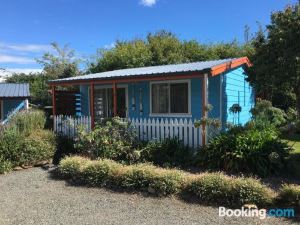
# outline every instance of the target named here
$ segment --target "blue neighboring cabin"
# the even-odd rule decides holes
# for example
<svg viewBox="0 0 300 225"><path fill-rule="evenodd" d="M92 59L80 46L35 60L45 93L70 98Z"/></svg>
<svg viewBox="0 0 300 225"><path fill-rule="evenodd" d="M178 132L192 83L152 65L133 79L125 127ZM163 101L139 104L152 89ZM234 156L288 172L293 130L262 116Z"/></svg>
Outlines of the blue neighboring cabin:
<svg viewBox="0 0 300 225"><path fill-rule="evenodd" d="M98 116L102 118L113 116L113 96L112 92L113 82L117 82L117 93L121 93L118 97L118 107L124 107L123 117L134 118L184 118L201 119L203 110L203 85L204 79L200 76L194 76L193 67L200 74L207 74L207 98L208 104L212 105L213 109L207 113L210 118L217 118L221 120L223 125L228 122L238 124L244 124L251 119L250 110L254 104L254 93L253 89L245 79L247 75L244 68L250 64L245 57L237 59L228 59L215 61L163 66L112 71L96 74L87 75L75 78L52 81L58 85L73 82L80 86L81 102L81 110L80 115L91 115L90 99L91 87L91 83L95 81L93 85L95 118ZM241 113L234 114L230 112L230 107L234 104L238 104L242 109ZM154 77L153 74L158 74L161 72L160 76ZM176 79L170 75L173 75L175 70ZM125 78L133 80L124 81ZM222 69L223 64L227 67Z"/></svg>
<svg viewBox="0 0 300 225"><path fill-rule="evenodd" d="M4 83L0 83L0 120L2 123L6 121L8 119L9 115L15 112L28 107L28 100L30 96L29 88L29 84L22 84Z"/></svg>

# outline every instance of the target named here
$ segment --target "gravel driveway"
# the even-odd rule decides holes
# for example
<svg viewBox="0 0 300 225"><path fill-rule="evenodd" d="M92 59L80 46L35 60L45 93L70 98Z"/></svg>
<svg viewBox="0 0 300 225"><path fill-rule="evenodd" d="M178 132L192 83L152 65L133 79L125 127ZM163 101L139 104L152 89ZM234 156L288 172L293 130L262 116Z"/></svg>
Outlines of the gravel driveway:
<svg viewBox="0 0 300 225"><path fill-rule="evenodd" d="M139 194L116 193L103 189L79 187L68 186L64 181L50 180L48 171L38 168L33 168L27 170L17 171L7 175L0 175L0 224L20 224L24 225L31 224L51 224L55 225L62 224L70 225L85 224L166 224L229 224L291 224L292 221L274 219L258 220L260 219L240 218L218 218L218 208L200 206L196 204L188 204L182 201L170 198L164 198L144 197Z"/></svg>

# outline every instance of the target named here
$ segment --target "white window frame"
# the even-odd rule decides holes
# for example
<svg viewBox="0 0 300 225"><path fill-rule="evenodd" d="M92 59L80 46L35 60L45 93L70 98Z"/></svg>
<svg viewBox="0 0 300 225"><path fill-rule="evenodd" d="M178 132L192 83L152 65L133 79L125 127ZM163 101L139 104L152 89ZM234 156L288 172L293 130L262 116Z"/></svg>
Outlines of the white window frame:
<svg viewBox="0 0 300 225"><path fill-rule="evenodd" d="M187 80L177 80L159 81L154 81L150 82L150 112L149 116L152 117L192 117L191 110L191 80L189 79ZM169 107L169 113L153 113L152 110L152 84L170 84L172 83L187 83L188 85L188 113L171 113L170 110L170 104L171 106L170 97L169 100L169 104L168 109ZM170 91L171 91L169 87L169 98L170 96Z"/></svg>

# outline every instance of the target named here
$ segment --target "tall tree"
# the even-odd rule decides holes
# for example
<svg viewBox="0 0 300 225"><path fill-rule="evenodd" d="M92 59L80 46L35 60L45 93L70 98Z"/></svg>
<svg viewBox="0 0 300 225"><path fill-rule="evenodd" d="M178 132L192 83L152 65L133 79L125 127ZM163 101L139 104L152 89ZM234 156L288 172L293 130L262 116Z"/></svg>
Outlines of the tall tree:
<svg viewBox="0 0 300 225"><path fill-rule="evenodd" d="M269 99L272 99L273 95L281 91L292 91L296 96L296 101L298 116L300 116L300 74L299 70L300 58L300 12L299 5L295 4L287 7L282 11L272 13L271 18L271 24L267 26L267 32L265 36L261 30L257 35L254 41L255 51L256 52L252 59L253 65L250 80L256 87L258 92L264 95Z"/></svg>
<svg viewBox="0 0 300 225"><path fill-rule="evenodd" d="M249 45L241 45L235 41L228 43L206 44L202 44L194 40L181 40L173 33L164 30L153 33L149 33L145 39L136 39L129 41L117 41L115 47L111 49L99 49L97 59L89 65L88 72L94 73L103 71L137 67L172 64L208 60L230 58L248 55L252 53L253 48Z"/></svg>
<svg viewBox="0 0 300 225"><path fill-rule="evenodd" d="M57 43L53 42L55 43L51 43L54 52L52 53L48 52L43 55L41 59L37 59L37 62L43 66L43 71L47 76L53 78L51 79L71 77L79 75L80 71L78 66L80 61L75 57L75 52L66 45L62 47L60 47Z"/></svg>

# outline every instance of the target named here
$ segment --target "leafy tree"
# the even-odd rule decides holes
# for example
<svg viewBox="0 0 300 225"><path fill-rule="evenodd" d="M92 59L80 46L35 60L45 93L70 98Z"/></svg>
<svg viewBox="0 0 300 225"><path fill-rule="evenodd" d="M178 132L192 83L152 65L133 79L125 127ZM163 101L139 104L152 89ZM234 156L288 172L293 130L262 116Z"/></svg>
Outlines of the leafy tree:
<svg viewBox="0 0 300 225"><path fill-rule="evenodd" d="M228 43L206 44L202 44L194 40L181 40L173 33L162 30L154 33L149 33L145 39L135 39L131 41L117 41L115 47L111 49L99 49L96 60L88 65L88 72L94 73L111 70L128 68L148 66L171 64L209 60L229 58L244 56L248 56L253 54L253 47L249 44L241 45L236 41Z"/></svg>
<svg viewBox="0 0 300 225"><path fill-rule="evenodd" d="M75 59L75 55L74 51L65 46L61 48L58 44L52 42L54 53L45 53L42 58L37 60L43 67L43 71L40 73L32 73L28 75L23 73L17 74L16 73L7 79L7 82L14 83L29 83L32 98L31 101L34 104L45 106L51 104L51 97L48 92L48 86L47 82L54 79L74 76L79 75L80 71L78 67L79 61Z"/></svg>
<svg viewBox="0 0 300 225"><path fill-rule="evenodd" d="M23 73L17 74L16 73L7 79L7 82L12 83L29 83L30 87L31 97L31 103L38 105L48 105L52 102L51 101L48 91L48 86L47 82L50 78L41 73L35 73L25 74Z"/></svg>
<svg viewBox="0 0 300 225"><path fill-rule="evenodd" d="M290 93L291 91L295 94L298 116L300 116L300 35L300 13L299 4L295 4L287 7L282 11L274 12L271 16L271 24L267 26L267 33L263 32L262 29L258 32L253 42L255 53L252 58L253 67L250 71L250 81L254 84L257 91L261 96L270 100L277 94L281 92Z"/></svg>
<svg viewBox="0 0 300 225"><path fill-rule="evenodd" d="M113 70L117 69L138 67L149 66L151 63L152 54L144 41L139 39L137 39L132 41L128 42L117 41L115 47L109 50L103 49L98 50L98 58L96 62L90 64L89 68L89 72L93 73Z"/></svg>
<svg viewBox="0 0 300 225"><path fill-rule="evenodd" d="M66 44L64 47L60 47L56 42L50 44L53 47L54 53L52 53L48 52L43 55L41 59L37 59L37 62L43 66L43 72L47 75L45 76L50 77L53 79L70 77L79 75L80 72L78 67L79 63L79 59L76 59L74 50L70 49Z"/></svg>

